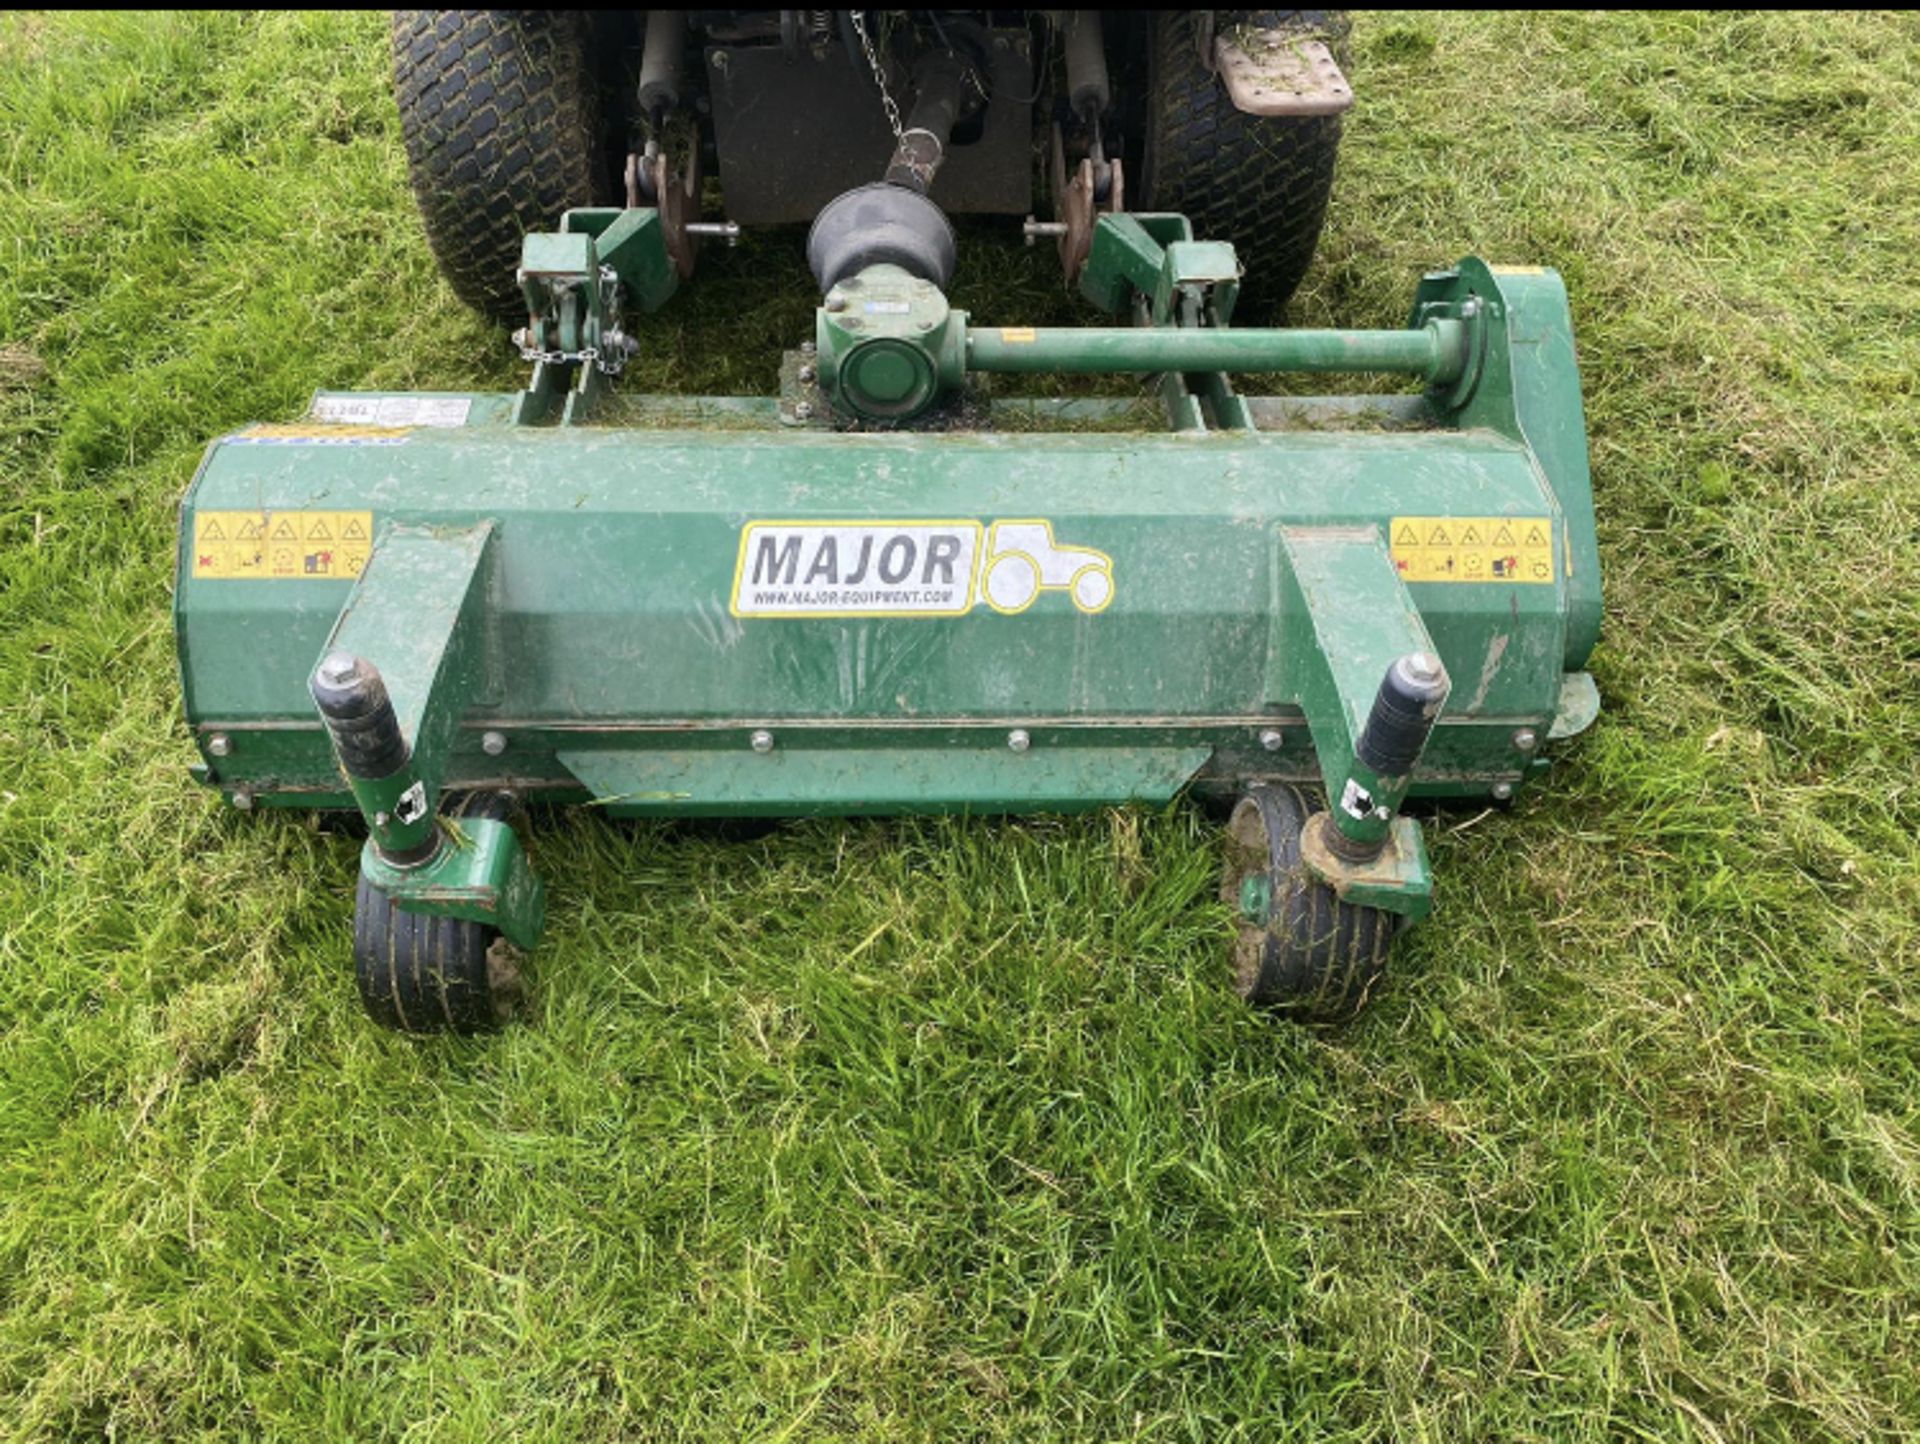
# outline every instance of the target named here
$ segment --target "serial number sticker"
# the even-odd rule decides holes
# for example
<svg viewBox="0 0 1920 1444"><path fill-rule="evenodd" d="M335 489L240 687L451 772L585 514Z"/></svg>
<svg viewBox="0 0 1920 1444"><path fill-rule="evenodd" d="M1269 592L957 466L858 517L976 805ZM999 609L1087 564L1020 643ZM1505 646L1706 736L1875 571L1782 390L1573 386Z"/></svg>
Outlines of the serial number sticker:
<svg viewBox="0 0 1920 1444"><path fill-rule="evenodd" d="M1105 552L1058 543L1046 519L1001 520L990 524L969 520L749 522L742 532L729 608L738 617L958 616L982 604L1001 614L1021 614L1048 592L1064 593L1082 613L1099 613L1111 603L1115 590L1113 562Z"/></svg>
<svg viewBox="0 0 1920 1444"><path fill-rule="evenodd" d="M335 424L349 424L382 427L406 427L459 428L468 422L472 401L467 397L335 395L316 397L308 413L311 420Z"/></svg>
<svg viewBox="0 0 1920 1444"><path fill-rule="evenodd" d="M373 515L372 511L221 511L195 513L190 575L197 579L353 580L360 575L372 550Z"/></svg>
<svg viewBox="0 0 1920 1444"><path fill-rule="evenodd" d="M278 445L396 446L403 444L411 433L411 428L368 425L324 425L319 429L312 423L297 424L257 424L224 438L228 443Z"/></svg>
<svg viewBox="0 0 1920 1444"><path fill-rule="evenodd" d="M1550 584L1554 580L1553 521L1546 517L1393 517L1390 524L1390 550L1399 574L1407 582L1426 582Z"/></svg>
<svg viewBox="0 0 1920 1444"><path fill-rule="evenodd" d="M872 300L864 303L862 309L865 314L904 315L911 313L910 302L893 300Z"/></svg>

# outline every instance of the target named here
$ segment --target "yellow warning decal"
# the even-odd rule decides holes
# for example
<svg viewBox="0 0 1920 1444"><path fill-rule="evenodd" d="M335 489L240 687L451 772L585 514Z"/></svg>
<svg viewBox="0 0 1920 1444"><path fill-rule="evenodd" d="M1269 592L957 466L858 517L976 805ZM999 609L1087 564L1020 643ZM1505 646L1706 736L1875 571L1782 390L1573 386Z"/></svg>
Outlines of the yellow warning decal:
<svg viewBox="0 0 1920 1444"><path fill-rule="evenodd" d="M1547 268L1540 265L1491 265L1487 268L1491 274L1498 276L1504 275L1523 276L1543 275Z"/></svg>
<svg viewBox="0 0 1920 1444"><path fill-rule="evenodd" d="M1000 338L1003 344L1034 344L1037 339L1035 327L1002 327L1000 331Z"/></svg>
<svg viewBox="0 0 1920 1444"><path fill-rule="evenodd" d="M333 424L308 422L296 424L255 424L225 438L226 442L244 444L297 445L391 446L403 444L412 433L412 428Z"/></svg>
<svg viewBox="0 0 1920 1444"><path fill-rule="evenodd" d="M1389 525L1390 551L1400 575L1407 582L1437 582L1550 584L1554 578L1553 521L1546 517L1393 517Z"/></svg>
<svg viewBox="0 0 1920 1444"><path fill-rule="evenodd" d="M299 511L202 511L195 514L190 575L197 579L355 579L361 574L371 550L373 534L372 511Z"/></svg>

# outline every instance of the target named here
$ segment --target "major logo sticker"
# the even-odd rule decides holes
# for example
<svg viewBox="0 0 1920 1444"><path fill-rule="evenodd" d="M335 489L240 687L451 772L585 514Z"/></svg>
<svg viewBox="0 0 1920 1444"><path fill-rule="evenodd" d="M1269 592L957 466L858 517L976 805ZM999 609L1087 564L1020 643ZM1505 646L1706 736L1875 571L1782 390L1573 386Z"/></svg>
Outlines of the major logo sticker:
<svg viewBox="0 0 1920 1444"><path fill-rule="evenodd" d="M1103 551L1058 545L1047 520L1007 520L986 525L976 520L946 521L751 522L743 529L731 601L732 614L743 617L958 616L982 604L1005 615L1023 612L1048 592L1062 592L1083 614L1103 611L1114 596L1113 562Z"/></svg>

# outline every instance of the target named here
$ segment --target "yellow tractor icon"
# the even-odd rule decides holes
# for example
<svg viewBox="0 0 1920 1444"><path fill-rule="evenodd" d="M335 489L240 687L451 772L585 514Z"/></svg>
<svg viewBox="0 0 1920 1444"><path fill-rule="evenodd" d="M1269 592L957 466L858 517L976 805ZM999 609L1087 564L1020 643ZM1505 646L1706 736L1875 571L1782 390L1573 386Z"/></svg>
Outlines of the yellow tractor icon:
<svg viewBox="0 0 1920 1444"><path fill-rule="evenodd" d="M1093 549L1056 546L1050 522L1044 520L998 521L990 529L980 594L994 610L1008 615L1023 612L1045 590L1067 591L1080 611L1091 614L1104 610L1112 600L1114 589L1111 557Z"/></svg>

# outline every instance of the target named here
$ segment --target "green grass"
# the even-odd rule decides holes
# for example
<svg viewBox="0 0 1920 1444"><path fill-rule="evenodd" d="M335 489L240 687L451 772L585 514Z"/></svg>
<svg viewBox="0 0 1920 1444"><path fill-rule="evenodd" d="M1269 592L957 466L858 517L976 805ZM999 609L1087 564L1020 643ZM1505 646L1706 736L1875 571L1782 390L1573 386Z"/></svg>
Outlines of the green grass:
<svg viewBox="0 0 1920 1444"><path fill-rule="evenodd" d="M167 594L174 508L206 439L244 420L293 417L314 387L509 386L517 372L501 337L461 314L435 276L405 191L378 16L11 16L0 19L0 1434L13 1438L409 1437L595 1439L1877 1439L1920 1431L1920 20L1864 15L1367 15L1355 28L1357 108L1329 229L1296 319L1397 325L1418 270L1469 250L1564 271L1581 342L1608 592L1600 725L1510 815L1449 815L1432 828L1441 910L1406 942L1392 988L1357 1026L1314 1032L1247 1015L1226 986L1213 828L1191 810L1006 824L814 824L743 846L573 813L537 832L534 859L558 887L531 1023L479 1044L389 1037L361 1018L346 968L354 845L290 817L240 816L188 782ZM766 391L809 306L795 237L743 245L648 330L639 387ZM1043 254L970 234L960 302L989 318L1071 318Z"/></svg>

